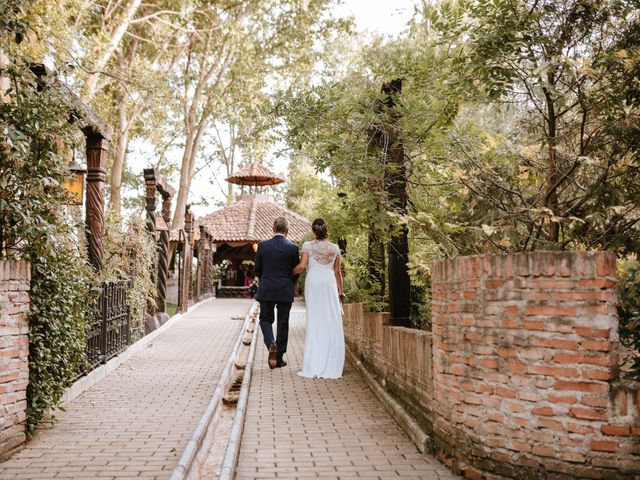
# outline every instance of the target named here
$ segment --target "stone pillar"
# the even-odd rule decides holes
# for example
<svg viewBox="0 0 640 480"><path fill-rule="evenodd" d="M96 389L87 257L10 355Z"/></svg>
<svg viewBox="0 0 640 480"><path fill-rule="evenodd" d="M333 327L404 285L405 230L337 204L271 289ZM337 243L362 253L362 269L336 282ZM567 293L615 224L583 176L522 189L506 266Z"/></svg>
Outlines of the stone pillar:
<svg viewBox="0 0 640 480"><path fill-rule="evenodd" d="M29 307L30 265L22 261L0 261L0 456L25 441L26 401L26 392L29 374L28 358L29 352L29 328L27 316Z"/></svg>
<svg viewBox="0 0 640 480"><path fill-rule="evenodd" d="M98 134L88 134L86 138L87 176L86 213L88 252L89 260L96 270L101 270L103 266L103 245L104 223L104 187L106 176L106 165L109 141Z"/></svg>

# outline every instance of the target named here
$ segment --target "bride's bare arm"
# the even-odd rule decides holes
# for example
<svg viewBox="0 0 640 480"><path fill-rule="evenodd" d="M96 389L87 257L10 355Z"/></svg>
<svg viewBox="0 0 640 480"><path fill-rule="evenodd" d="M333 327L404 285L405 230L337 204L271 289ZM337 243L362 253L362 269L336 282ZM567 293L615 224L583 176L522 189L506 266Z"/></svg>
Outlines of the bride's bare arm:
<svg viewBox="0 0 640 480"><path fill-rule="evenodd" d="M343 295L344 294L343 287L343 279L341 269L341 259L340 255L338 255L335 260L334 265L334 272L336 279L338 290L339 295Z"/></svg>
<svg viewBox="0 0 640 480"><path fill-rule="evenodd" d="M308 253L306 252L302 252L301 257L299 264L295 267L292 273L292 275L297 275L299 274L306 269L308 261Z"/></svg>

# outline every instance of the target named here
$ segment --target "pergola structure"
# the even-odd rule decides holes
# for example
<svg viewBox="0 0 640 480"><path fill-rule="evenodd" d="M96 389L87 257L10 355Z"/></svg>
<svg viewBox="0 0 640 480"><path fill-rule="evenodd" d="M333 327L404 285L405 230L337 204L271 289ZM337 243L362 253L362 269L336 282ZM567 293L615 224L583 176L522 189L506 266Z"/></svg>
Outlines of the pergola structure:
<svg viewBox="0 0 640 480"><path fill-rule="evenodd" d="M255 193L255 187L275 185L285 181L257 162L242 169L226 180L231 183L252 188L254 193L242 195L231 205L211 213L199 219L198 224L206 228L209 233L216 248L213 260L216 265L226 260L239 270L243 262L254 262L258 242L273 237L273 222L278 217L285 217L289 223L289 239L294 242L299 242L309 235L311 222L304 217L276 203L270 195ZM225 285L231 287L237 285Z"/></svg>

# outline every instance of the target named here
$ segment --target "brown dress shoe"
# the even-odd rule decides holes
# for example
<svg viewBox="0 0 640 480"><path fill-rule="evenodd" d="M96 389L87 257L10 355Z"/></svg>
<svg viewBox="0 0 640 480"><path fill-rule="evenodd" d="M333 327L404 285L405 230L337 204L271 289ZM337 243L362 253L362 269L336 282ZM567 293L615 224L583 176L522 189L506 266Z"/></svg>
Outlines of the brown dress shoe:
<svg viewBox="0 0 640 480"><path fill-rule="evenodd" d="M281 360L276 363L276 368L278 368L285 367L287 364L287 362L283 360Z"/></svg>
<svg viewBox="0 0 640 480"><path fill-rule="evenodd" d="M277 361L277 349L276 345L272 345L269 349L268 364L271 369L277 368L276 367L278 362Z"/></svg>

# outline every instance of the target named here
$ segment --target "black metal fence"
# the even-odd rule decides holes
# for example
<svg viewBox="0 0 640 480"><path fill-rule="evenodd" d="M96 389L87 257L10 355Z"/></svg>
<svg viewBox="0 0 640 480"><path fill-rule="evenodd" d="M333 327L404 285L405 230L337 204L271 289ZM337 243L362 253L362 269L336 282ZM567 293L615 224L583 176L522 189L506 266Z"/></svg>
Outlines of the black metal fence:
<svg viewBox="0 0 640 480"><path fill-rule="evenodd" d="M130 280L104 282L87 334L87 355L88 365L84 373L91 371L99 365L105 363L130 345L131 338L130 325L130 317L127 302L127 292L130 287Z"/></svg>

